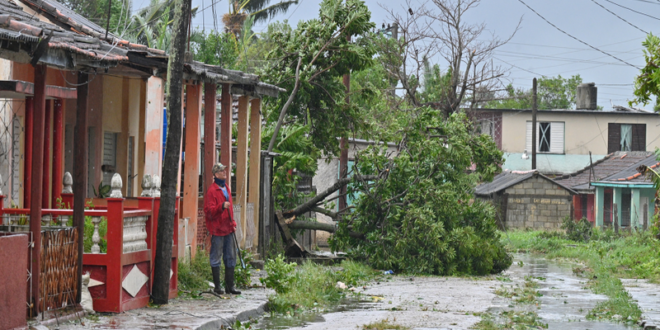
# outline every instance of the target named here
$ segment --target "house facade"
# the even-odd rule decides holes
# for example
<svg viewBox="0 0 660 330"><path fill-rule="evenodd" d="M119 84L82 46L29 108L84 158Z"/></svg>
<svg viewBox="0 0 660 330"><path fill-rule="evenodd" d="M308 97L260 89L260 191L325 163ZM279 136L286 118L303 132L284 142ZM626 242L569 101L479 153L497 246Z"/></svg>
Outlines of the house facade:
<svg viewBox="0 0 660 330"><path fill-rule="evenodd" d="M160 179L163 155L165 104L165 86L168 58L164 51L133 43L114 35L55 1L0 0L0 154L0 227L0 239L29 232L29 264L27 304L31 316L79 303L82 271L89 272L95 284L90 290L96 311L115 312L146 306L150 297L160 201ZM175 204L174 221L188 219L189 230L173 233L170 296L177 295L177 264L181 242L189 242L195 254L200 184L204 189L213 182L208 172L215 162L236 163L236 207L243 211L252 202L256 213L251 220L242 211L236 220L245 231L247 221L259 221L259 205L261 152L248 153L249 141L261 141L261 98L276 95L283 89L261 82L258 76L188 60L184 65L182 96L182 143L177 184L180 192ZM86 219L91 219L96 231L102 221L107 221L108 235L94 235L91 251L83 250L83 230ZM238 103L238 131L236 161L232 160L232 143L232 103L235 96ZM26 275L25 266L3 257L0 266ZM63 256L65 246L68 252L58 269L42 265L42 261ZM109 196L100 195L99 183L112 186ZM70 245L50 246L65 235ZM218 116L222 124L217 135L216 124ZM202 130L205 144L201 150ZM216 143L220 144L221 152L216 151ZM248 179L252 193L248 196ZM245 238L239 244L246 247Z"/></svg>
<svg viewBox="0 0 660 330"><path fill-rule="evenodd" d="M506 170L494 178L492 182L481 184L475 189L475 196L479 199L490 202L494 205L497 211L496 217L500 228L514 228L519 229L526 228L540 230L556 230L560 228L564 218L572 216L572 196L577 195L575 191L541 174L537 171L510 171Z"/></svg>
<svg viewBox="0 0 660 330"><path fill-rule="evenodd" d="M574 212L573 217L577 220L584 218L596 225L612 226L615 218L619 220L620 227L629 227L633 222L631 216L636 216L637 223L641 224L640 220L645 216L639 212L632 212L631 206L635 205L634 198L651 198L646 202L653 216L652 207L655 195L649 182L636 172L636 168L643 164L651 166L656 163L654 152L639 151L625 152L618 151L610 154L578 171L555 178L557 182L569 187L579 193L573 197ZM634 186L626 180L617 180L627 178L634 175ZM646 201L638 199L637 204ZM616 212L613 204L617 204ZM633 193L633 186L637 191ZM640 210L638 206L635 210Z"/></svg>
<svg viewBox="0 0 660 330"><path fill-rule="evenodd" d="M648 151L660 147L660 114L643 110L616 106L611 109L597 110L594 104L578 104L578 110L557 109L537 111L537 170L548 175L560 175L573 173L615 151ZM522 171L531 170L532 128L532 109L474 109L469 111L476 123L476 128L483 133L491 135L498 146L504 153L505 162L502 168ZM585 84L591 88L595 91L595 85Z"/></svg>

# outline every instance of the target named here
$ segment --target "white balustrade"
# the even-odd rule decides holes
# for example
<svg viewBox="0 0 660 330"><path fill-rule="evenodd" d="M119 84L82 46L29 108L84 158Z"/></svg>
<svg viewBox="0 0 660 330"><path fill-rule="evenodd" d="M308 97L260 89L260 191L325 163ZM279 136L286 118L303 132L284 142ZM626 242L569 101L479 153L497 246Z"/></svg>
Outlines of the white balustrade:
<svg viewBox="0 0 660 330"><path fill-rule="evenodd" d="M100 253L100 249L99 244L101 239L99 233L99 224L101 221L101 217L92 217L91 221L94 225L94 229L92 238L92 242L91 253L95 254L99 254Z"/></svg>
<svg viewBox="0 0 660 330"><path fill-rule="evenodd" d="M148 216L138 216L134 217L125 217L124 220L123 243L123 252L126 253L140 251L147 249L146 237L147 239L146 223L148 220Z"/></svg>
<svg viewBox="0 0 660 330"><path fill-rule="evenodd" d="M118 173L115 173L112 178L111 181L111 193L109 197L112 198L123 198L121 190L122 190L123 183L121 177Z"/></svg>
<svg viewBox="0 0 660 330"><path fill-rule="evenodd" d="M141 197L151 197L152 195L153 180L151 175L147 174L145 174L143 178L141 186L142 186L142 192Z"/></svg>
<svg viewBox="0 0 660 330"><path fill-rule="evenodd" d="M152 192L152 196L150 197L161 197L161 190L160 192L161 184L161 179L158 175L154 175L153 178Z"/></svg>

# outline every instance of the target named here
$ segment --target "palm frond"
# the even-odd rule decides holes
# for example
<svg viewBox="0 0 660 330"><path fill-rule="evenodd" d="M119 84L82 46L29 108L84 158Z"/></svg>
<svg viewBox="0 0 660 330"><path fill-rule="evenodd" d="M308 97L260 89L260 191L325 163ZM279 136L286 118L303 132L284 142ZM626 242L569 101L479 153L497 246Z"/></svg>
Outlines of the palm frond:
<svg viewBox="0 0 660 330"><path fill-rule="evenodd" d="M277 15L284 12L288 11L289 7L295 4L298 4L299 0L292 0L284 1L284 0L278 3L267 7L263 6L260 8L255 8L251 10L247 5L245 9L251 16L255 18L255 24L271 19ZM262 3L268 4L269 1L265 1ZM256 0L252 0L251 3Z"/></svg>

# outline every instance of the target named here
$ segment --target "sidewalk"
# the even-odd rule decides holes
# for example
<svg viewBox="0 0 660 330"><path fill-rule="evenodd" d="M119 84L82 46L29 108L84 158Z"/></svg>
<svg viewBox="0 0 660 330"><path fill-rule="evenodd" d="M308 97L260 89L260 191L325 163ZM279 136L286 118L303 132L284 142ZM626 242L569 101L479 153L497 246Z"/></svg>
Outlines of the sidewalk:
<svg viewBox="0 0 660 330"><path fill-rule="evenodd" d="M222 326L233 326L236 320L243 321L258 317L266 312L266 307L269 295L274 293L273 290L262 288L255 288L251 289L241 289L242 294L228 299L221 299L205 293L202 298L196 299L182 297L170 300L169 304L158 307L150 307L133 310L118 314L97 314L88 316L82 319L82 323L77 319L61 323L58 327L57 323L33 327L33 329L58 329L62 330L75 329L196 329L204 330L209 329L217 330Z"/></svg>

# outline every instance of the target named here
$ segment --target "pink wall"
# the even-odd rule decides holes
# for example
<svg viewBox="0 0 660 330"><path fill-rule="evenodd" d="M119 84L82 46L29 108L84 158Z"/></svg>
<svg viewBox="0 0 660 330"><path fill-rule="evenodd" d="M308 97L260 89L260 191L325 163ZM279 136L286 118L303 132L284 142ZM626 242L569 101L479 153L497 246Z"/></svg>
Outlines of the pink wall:
<svg viewBox="0 0 660 330"><path fill-rule="evenodd" d="M28 256L28 235L12 235L10 236L0 236L0 280L0 321L0 329L12 329L27 326L27 313L26 303L27 299L27 282Z"/></svg>

